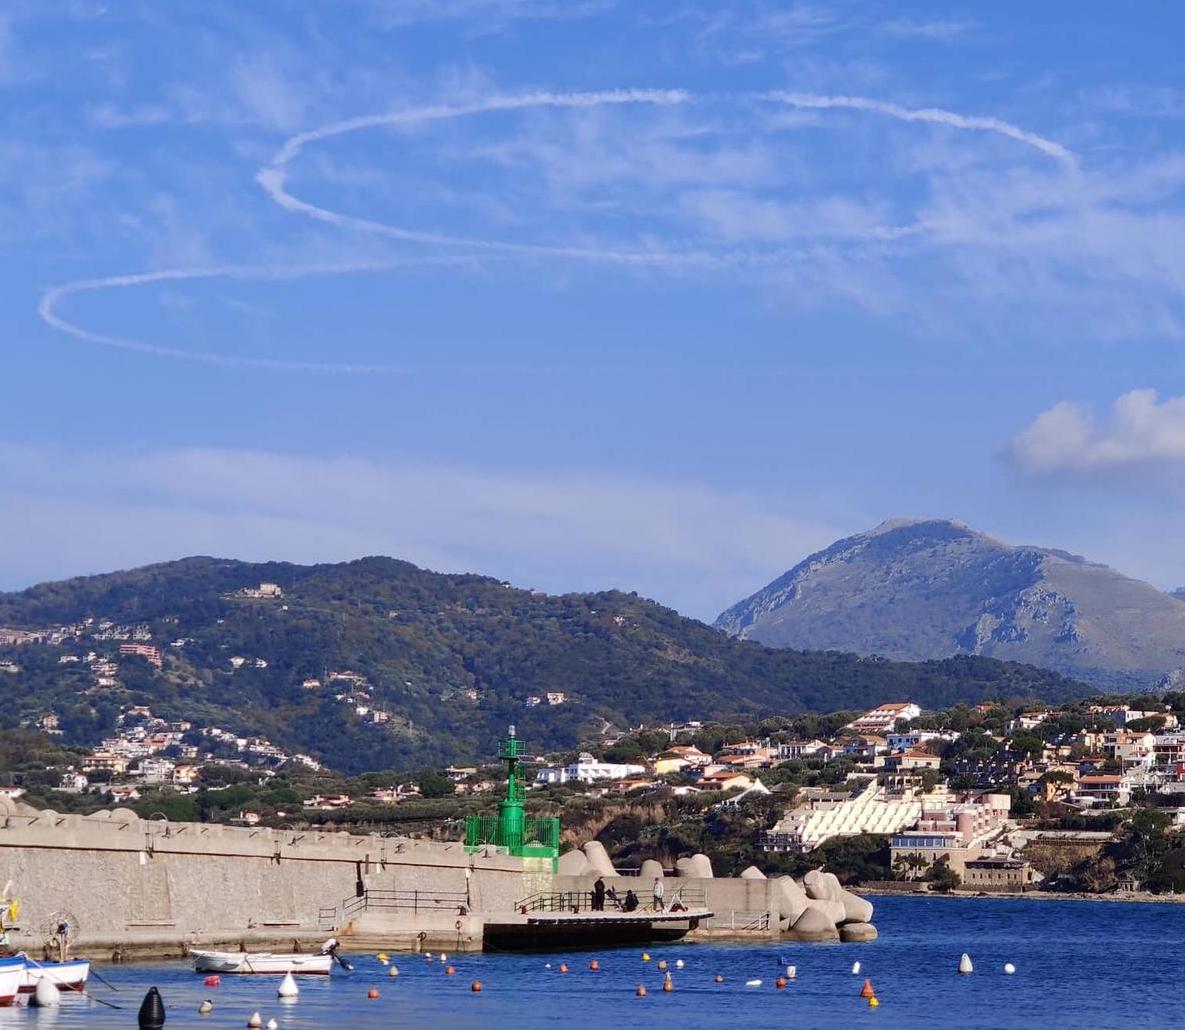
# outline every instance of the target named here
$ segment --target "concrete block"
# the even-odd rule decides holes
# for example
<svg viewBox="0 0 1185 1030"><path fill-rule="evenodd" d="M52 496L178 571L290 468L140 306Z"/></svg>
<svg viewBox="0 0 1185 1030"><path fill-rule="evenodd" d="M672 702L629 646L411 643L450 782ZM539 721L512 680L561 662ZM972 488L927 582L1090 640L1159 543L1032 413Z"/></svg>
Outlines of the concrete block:
<svg viewBox="0 0 1185 1030"><path fill-rule="evenodd" d="M663 867L660 862L652 859L648 859L643 862L640 868L638 881L644 886L653 884L655 878L663 879L665 876Z"/></svg>
<svg viewBox="0 0 1185 1030"><path fill-rule="evenodd" d="M702 853L697 853L691 857L691 865L697 878L709 879L714 877L714 872L709 857Z"/></svg>
<svg viewBox="0 0 1185 1030"><path fill-rule="evenodd" d="M589 860L582 850L571 850L559 856L557 867L558 874L568 876L582 876L589 872Z"/></svg>
<svg viewBox="0 0 1185 1030"><path fill-rule="evenodd" d="M848 943L864 942L877 939L878 934L876 927L866 922L855 922L845 924L838 929L841 941Z"/></svg>
<svg viewBox="0 0 1185 1030"><path fill-rule="evenodd" d="M816 941L835 940L840 937L835 926L819 908L807 908L793 923L790 935L797 939L807 941Z"/></svg>
<svg viewBox="0 0 1185 1030"><path fill-rule="evenodd" d="M617 872L610 859L606 850L601 842L594 840L585 844L583 850L589 864L589 871L601 876L616 876Z"/></svg>
<svg viewBox="0 0 1185 1030"><path fill-rule="evenodd" d="M840 900L843 906L845 914L843 922L848 923L870 923L873 917L873 907L872 903L846 890L840 890Z"/></svg>
<svg viewBox="0 0 1185 1030"><path fill-rule="evenodd" d="M750 865L739 874L741 879L766 879L765 874L755 866Z"/></svg>
<svg viewBox="0 0 1185 1030"><path fill-rule="evenodd" d="M781 915L788 918L792 922L798 919L808 906L808 899L799 883L789 876L781 876L774 881L778 889Z"/></svg>

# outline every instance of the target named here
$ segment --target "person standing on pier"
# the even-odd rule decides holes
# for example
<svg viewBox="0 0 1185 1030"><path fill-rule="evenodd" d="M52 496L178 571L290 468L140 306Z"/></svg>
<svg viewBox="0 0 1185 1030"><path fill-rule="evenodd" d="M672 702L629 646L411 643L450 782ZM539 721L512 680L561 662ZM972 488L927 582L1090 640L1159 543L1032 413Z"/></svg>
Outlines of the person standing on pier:
<svg viewBox="0 0 1185 1030"><path fill-rule="evenodd" d="M604 911L606 888L602 877L598 877L594 884L593 888L592 907L593 911Z"/></svg>
<svg viewBox="0 0 1185 1030"><path fill-rule="evenodd" d="M664 885L661 878L655 877L653 887L653 908L655 912L661 912L665 911L664 904Z"/></svg>

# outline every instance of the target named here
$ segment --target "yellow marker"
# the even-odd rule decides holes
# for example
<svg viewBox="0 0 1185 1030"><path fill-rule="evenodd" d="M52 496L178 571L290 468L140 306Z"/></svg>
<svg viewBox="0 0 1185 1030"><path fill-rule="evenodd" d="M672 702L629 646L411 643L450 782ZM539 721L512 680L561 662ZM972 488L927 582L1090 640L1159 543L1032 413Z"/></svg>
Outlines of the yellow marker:
<svg viewBox="0 0 1185 1030"><path fill-rule="evenodd" d="M648 952L643 952L641 957L643 962L648 962L652 959Z"/></svg>
<svg viewBox="0 0 1185 1030"><path fill-rule="evenodd" d="M869 1006L874 1008L879 1006L879 999L874 996L870 998L869 997L868 1002Z"/></svg>

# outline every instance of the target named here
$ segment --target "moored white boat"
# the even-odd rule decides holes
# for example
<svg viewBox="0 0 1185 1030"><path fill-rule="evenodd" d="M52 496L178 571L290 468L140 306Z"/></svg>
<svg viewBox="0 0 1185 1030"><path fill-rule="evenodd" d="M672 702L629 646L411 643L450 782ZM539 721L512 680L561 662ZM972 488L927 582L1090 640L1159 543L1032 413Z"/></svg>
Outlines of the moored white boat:
<svg viewBox="0 0 1185 1030"><path fill-rule="evenodd" d="M199 951L190 951L196 972L227 974L283 975L290 972L295 975L329 975L334 957L330 954L302 953L285 954L265 953Z"/></svg>
<svg viewBox="0 0 1185 1030"><path fill-rule="evenodd" d="M20 991L25 975L25 962L22 957L0 959L0 1006L8 1006L14 1004Z"/></svg>
<svg viewBox="0 0 1185 1030"><path fill-rule="evenodd" d="M85 985L89 976L90 968L90 960L80 959L63 962L41 962L27 961L23 980L20 989L21 993L34 993L39 980L44 978L61 990L81 992Z"/></svg>

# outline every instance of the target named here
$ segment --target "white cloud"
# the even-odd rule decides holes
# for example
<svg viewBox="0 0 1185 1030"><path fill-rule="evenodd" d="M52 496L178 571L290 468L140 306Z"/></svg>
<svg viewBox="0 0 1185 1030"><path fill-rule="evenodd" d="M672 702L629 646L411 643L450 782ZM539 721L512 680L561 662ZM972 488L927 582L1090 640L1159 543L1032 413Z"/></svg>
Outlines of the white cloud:
<svg viewBox="0 0 1185 1030"><path fill-rule="evenodd" d="M706 620L807 553L842 535L836 527L786 514L787 501L687 485L571 473L495 473L348 457L318 457L210 449L91 454L0 444L0 536L23 543L0 554L0 582L10 585L203 553L251 559L344 560L372 553L388 554L444 571L476 571L509 578L517 584L555 591L611 588L634 589Z"/></svg>
<svg viewBox="0 0 1185 1030"><path fill-rule="evenodd" d="M921 39L935 41L949 41L960 38L975 27L973 22L954 20L937 20L921 21L906 19L896 19L882 23L879 27L884 34L903 39Z"/></svg>
<svg viewBox="0 0 1185 1030"><path fill-rule="evenodd" d="M1033 423L1014 439L1010 453L1017 466L1026 473L1037 476L1062 474L1085 475L1185 462L1185 396L1160 399L1154 389L1137 389L1122 395L1114 403L1108 417L1101 423L1083 406L1067 401L1060 402L1038 416Z"/></svg>

